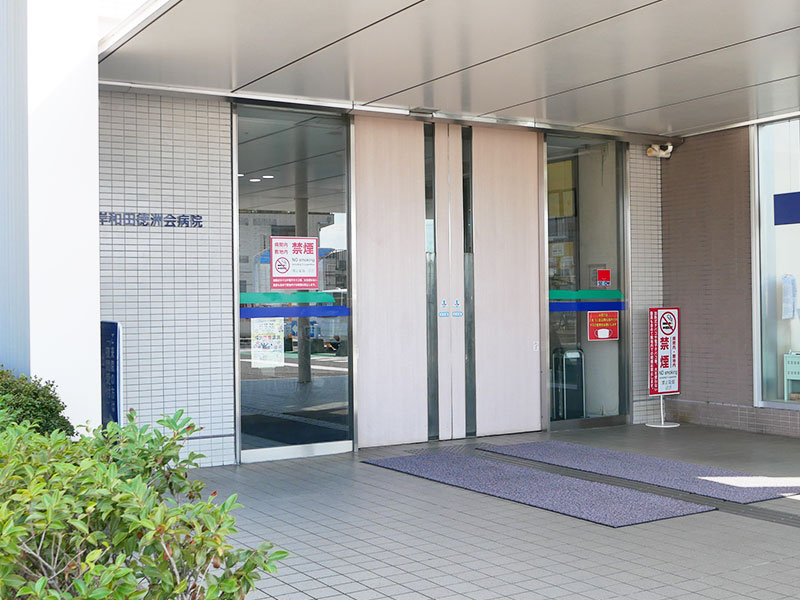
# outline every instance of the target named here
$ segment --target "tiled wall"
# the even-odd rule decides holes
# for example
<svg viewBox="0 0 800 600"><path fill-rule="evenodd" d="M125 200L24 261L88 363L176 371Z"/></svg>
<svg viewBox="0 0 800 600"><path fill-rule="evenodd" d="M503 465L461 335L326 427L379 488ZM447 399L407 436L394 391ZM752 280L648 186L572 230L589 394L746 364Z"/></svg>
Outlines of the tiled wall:
<svg viewBox="0 0 800 600"><path fill-rule="evenodd" d="M749 140L747 127L722 132L689 138L673 152L672 158L663 165L664 294L666 303L681 307L682 326L681 373L682 400L753 406L752 365L752 331L749 157Z"/></svg>
<svg viewBox="0 0 800 600"><path fill-rule="evenodd" d="M204 466L234 463L234 398L232 254L231 118L230 104L210 99L181 98L146 94L101 91L100 100L100 211L113 214L109 220L121 219L152 223L152 215L161 215L164 226L169 216L194 215L202 217L202 227L179 227L101 224L101 318L123 324L123 411L135 409L141 422L153 423L161 416L182 409L204 428L188 448L206 455Z"/></svg>
<svg viewBox="0 0 800 600"><path fill-rule="evenodd" d="M630 200L631 261L631 291L628 303L632 326L632 355L630 361L632 372L632 423L654 422L660 419L659 401L650 399L647 374L648 364L648 308L662 305L663 295L661 200L661 171L662 159L646 157L647 146L630 144L628 165Z"/></svg>
<svg viewBox="0 0 800 600"><path fill-rule="evenodd" d="M667 401L669 418L700 424L784 435L800 436L800 412L753 407L753 386L752 303L749 132L747 127L689 138L675 152L663 168L664 297L666 303L680 306L682 310L681 394Z"/></svg>

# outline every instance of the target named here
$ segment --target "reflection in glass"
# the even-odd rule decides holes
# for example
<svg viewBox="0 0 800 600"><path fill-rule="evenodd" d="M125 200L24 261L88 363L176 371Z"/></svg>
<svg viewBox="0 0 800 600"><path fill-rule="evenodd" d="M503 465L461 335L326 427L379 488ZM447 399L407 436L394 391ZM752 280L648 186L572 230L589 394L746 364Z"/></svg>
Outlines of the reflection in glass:
<svg viewBox="0 0 800 600"><path fill-rule="evenodd" d="M621 359L623 350L621 342L613 340L588 340L588 311L619 311L624 310L622 257L620 250L620 208L618 183L619 149L617 143L594 139L547 136L549 295L551 421L619 415L626 406L624 380L626 371ZM600 272L610 273L610 282L600 277ZM622 316L619 312L618 327L621 334Z"/></svg>
<svg viewBox="0 0 800 600"><path fill-rule="evenodd" d="M759 156L760 251L761 273L761 324L762 400L769 402L782 402L800 405L800 314L797 310L798 286L800 279L800 120L795 119L760 126L758 140Z"/></svg>
<svg viewBox="0 0 800 600"><path fill-rule="evenodd" d="M427 370L428 414L428 440L434 440L439 438L439 389L438 366L438 312L436 238L435 233L435 201L434 124L425 122L424 129L425 176L425 241L426 263Z"/></svg>
<svg viewBox="0 0 800 600"><path fill-rule="evenodd" d="M464 241L464 319L465 341L465 408L466 436L475 436L477 431L476 376L475 332L474 287L473 221L472 149L472 128L464 126L462 130L462 186Z"/></svg>
<svg viewBox="0 0 800 600"><path fill-rule="evenodd" d="M238 110L240 338L239 342L242 450L353 439L349 395L349 324L346 143L346 120L328 115L240 106Z"/></svg>

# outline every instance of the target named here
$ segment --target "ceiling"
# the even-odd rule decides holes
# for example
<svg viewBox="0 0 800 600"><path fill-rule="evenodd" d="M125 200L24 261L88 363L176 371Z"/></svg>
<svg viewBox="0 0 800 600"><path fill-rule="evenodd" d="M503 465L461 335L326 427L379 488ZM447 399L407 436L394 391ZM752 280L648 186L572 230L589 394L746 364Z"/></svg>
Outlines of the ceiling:
<svg viewBox="0 0 800 600"><path fill-rule="evenodd" d="M296 198L307 198L310 213L345 213L347 201L346 150L346 121L339 117L244 106L238 110L238 164L239 210L296 211Z"/></svg>
<svg viewBox="0 0 800 600"><path fill-rule="evenodd" d="M800 0L491 0L175 0L114 46L101 52L100 73L101 81L205 90L250 98L329 101L345 108L424 109L428 112L544 125L681 136L800 110Z"/></svg>

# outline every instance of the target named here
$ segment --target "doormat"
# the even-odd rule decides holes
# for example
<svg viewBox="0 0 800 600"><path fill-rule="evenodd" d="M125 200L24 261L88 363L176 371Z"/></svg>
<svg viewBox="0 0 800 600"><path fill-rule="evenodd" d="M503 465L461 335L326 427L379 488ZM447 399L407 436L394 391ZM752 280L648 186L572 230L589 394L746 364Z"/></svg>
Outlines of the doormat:
<svg viewBox="0 0 800 600"><path fill-rule="evenodd" d="M787 494L800 493L800 487L746 487L748 478L755 480L755 476L713 467L681 462L626 452L604 449L561 441L544 441L510 445L481 445L479 450L630 480L743 504L779 498ZM709 480L705 478L737 478L727 483Z"/></svg>
<svg viewBox="0 0 800 600"><path fill-rule="evenodd" d="M363 462L438 482L543 509L615 528L710 511L714 508L611 485L559 475L538 470L451 452L436 452L363 461Z"/></svg>

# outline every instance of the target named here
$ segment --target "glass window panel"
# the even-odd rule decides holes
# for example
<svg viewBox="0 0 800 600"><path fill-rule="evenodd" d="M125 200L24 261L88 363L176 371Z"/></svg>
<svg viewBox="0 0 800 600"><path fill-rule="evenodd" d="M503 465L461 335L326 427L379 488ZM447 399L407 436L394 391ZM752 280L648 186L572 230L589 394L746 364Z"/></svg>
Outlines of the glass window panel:
<svg viewBox="0 0 800 600"><path fill-rule="evenodd" d="M782 402L800 405L800 315L797 311L797 289L800 278L800 119L761 125L759 132L759 167L761 294L761 334L762 400L768 402Z"/></svg>
<svg viewBox="0 0 800 600"><path fill-rule="evenodd" d="M428 439L434 440L439 438L439 388L438 365L438 327L436 239L435 232L436 221L435 188L435 167L434 140L435 128L432 123L425 123L424 128L425 178L425 230L426 274L427 332Z"/></svg>
<svg viewBox="0 0 800 600"><path fill-rule="evenodd" d="M624 363L623 322L624 299L622 295L624 276L620 229L622 223L619 185L620 147L616 142L587 138L547 136L548 230L550 311L549 318L551 421L623 415L627 406L625 381L627 370ZM606 332L607 339L599 339L589 333L589 311L605 322L616 317L616 337L611 337L611 331Z"/></svg>
<svg viewBox="0 0 800 600"><path fill-rule="evenodd" d="M350 320L348 274L347 122L341 116L238 106L240 336L239 340L242 450L352 439L349 381Z"/></svg>
<svg viewBox="0 0 800 600"><path fill-rule="evenodd" d="M476 374L475 325L474 293L473 217L472 154L472 128L464 126L462 130L462 171L464 246L464 317L465 345L465 408L466 436L475 436L477 431Z"/></svg>

